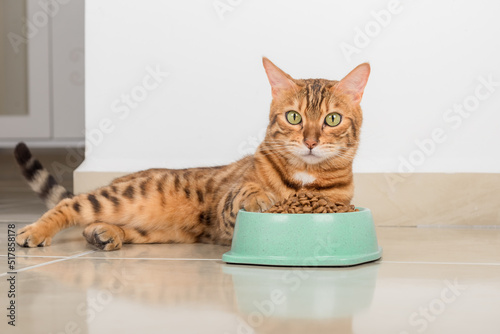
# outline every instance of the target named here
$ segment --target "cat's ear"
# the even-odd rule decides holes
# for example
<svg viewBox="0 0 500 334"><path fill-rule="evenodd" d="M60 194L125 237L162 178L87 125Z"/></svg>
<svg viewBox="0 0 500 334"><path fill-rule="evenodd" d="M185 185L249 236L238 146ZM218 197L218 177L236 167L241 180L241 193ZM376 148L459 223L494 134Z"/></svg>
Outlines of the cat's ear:
<svg viewBox="0 0 500 334"><path fill-rule="evenodd" d="M298 91L298 86L294 83L293 78L284 72L270 61L270 60L265 57L261 58L270 84L272 88L272 94L273 98L278 98L282 92L293 89Z"/></svg>
<svg viewBox="0 0 500 334"><path fill-rule="evenodd" d="M335 88L336 91L339 91L350 96L353 103L359 104L363 95L364 90L368 80L370 72L370 66L367 62L359 65L341 80Z"/></svg>

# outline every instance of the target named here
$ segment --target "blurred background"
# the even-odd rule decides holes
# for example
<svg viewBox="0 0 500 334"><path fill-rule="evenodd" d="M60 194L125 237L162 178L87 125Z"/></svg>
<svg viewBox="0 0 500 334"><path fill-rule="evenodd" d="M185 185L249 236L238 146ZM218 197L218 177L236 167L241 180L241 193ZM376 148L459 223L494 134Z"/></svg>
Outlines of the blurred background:
<svg viewBox="0 0 500 334"><path fill-rule="evenodd" d="M0 147L11 147L19 140L24 140L37 147L53 147L82 146L84 137L84 4L84 0L66 1L0 0Z"/></svg>

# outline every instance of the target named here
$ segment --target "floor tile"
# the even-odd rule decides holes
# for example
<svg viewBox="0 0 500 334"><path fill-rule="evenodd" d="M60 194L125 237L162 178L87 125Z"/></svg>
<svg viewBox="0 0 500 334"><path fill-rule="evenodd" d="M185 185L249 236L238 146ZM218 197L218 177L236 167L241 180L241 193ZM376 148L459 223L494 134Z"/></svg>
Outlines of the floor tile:
<svg viewBox="0 0 500 334"><path fill-rule="evenodd" d="M381 263L379 275L372 303L368 310L360 314L353 324L354 333L395 333L400 334L419 333L498 333L500 326L499 310L500 309L500 266L450 265L390 264Z"/></svg>
<svg viewBox="0 0 500 334"><path fill-rule="evenodd" d="M139 258L148 259L154 259L158 260L163 259L183 259L187 260L194 259L201 259L220 260L225 252L229 251L231 247L225 246L202 244L126 244L119 250L110 252L98 251L85 257L100 259L100 258L111 259L135 259Z"/></svg>
<svg viewBox="0 0 500 334"><path fill-rule="evenodd" d="M166 261L76 258L31 269L18 275L18 290L16 301L19 310L17 331L35 332L56 333L63 332L69 328L79 329L84 333L117 332L157 332L159 328L168 333L396 333L497 333L500 323L497 311L500 307L500 266L437 265L374 263L348 268L288 268L228 265L218 261ZM0 288L3 292L7 283L0 281Z"/></svg>
<svg viewBox="0 0 500 334"><path fill-rule="evenodd" d="M133 333L138 332L148 333L157 332L160 327L166 332L195 332L221 333L232 328L229 322L234 322L234 303L231 290L231 277L222 273L221 263L214 261L160 261L75 259L40 267L20 273L17 278L18 282L18 290L16 301L19 310L17 331L27 333L55 333L64 332L67 326L75 326L84 333L119 332ZM5 291L6 282L0 281L0 291ZM0 333L6 328L3 320L0 324Z"/></svg>

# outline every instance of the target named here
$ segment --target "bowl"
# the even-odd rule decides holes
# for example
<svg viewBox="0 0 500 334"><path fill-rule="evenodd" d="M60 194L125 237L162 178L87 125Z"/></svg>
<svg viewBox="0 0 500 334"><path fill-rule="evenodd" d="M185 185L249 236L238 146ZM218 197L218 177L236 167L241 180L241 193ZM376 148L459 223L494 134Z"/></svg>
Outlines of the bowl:
<svg viewBox="0 0 500 334"><path fill-rule="evenodd" d="M222 259L225 263L282 266L350 266L373 261L381 258L382 249L378 244L372 215L370 209L358 207L359 211L346 213L294 214L264 213L247 212L243 210L239 211L236 220L231 249L223 255Z"/></svg>

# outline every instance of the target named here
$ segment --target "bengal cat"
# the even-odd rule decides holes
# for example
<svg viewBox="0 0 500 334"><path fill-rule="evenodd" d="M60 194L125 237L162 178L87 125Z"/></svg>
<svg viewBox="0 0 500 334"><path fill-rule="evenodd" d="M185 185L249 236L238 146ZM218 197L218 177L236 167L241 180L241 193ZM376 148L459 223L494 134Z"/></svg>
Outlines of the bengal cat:
<svg viewBox="0 0 500 334"><path fill-rule="evenodd" d="M228 245L231 241L237 213L240 209L257 212L265 211L278 201L301 189L320 191L332 201L350 204L354 192L352 169L353 159L358 147L362 117L360 103L370 72L369 63L361 64L340 81L320 79L294 79L276 66L268 58L263 58L263 64L272 89L272 99L266 136L254 154L231 164L223 166L182 169L149 169L115 179L110 184L89 193L74 195L65 190L32 155L24 143L19 143L15 150L15 156L28 182L50 208L38 221L19 230L16 239L18 244L25 247L49 246L56 232L71 226L80 225L85 226L83 234L89 243L100 249L108 251L120 249L124 243L193 243L198 242Z"/></svg>

